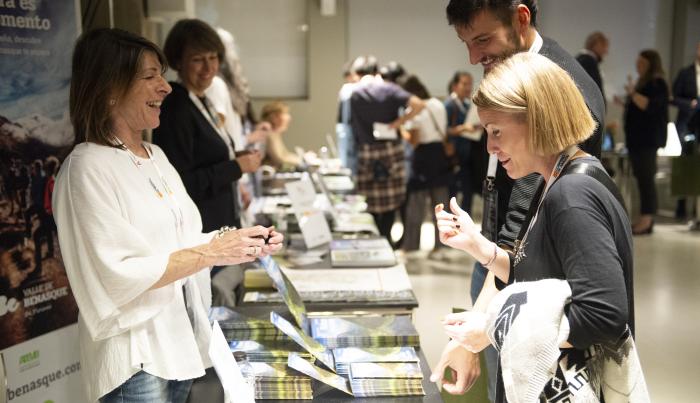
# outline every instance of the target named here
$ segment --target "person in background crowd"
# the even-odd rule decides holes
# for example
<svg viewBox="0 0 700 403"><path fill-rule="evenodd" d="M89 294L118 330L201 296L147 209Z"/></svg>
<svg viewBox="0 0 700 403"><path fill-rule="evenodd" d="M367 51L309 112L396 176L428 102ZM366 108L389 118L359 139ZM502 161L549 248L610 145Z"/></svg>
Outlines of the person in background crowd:
<svg viewBox="0 0 700 403"><path fill-rule="evenodd" d="M696 57L694 63L682 69L678 74L673 83L673 93L672 104L678 108L678 113L675 123L681 145L685 144L685 136L691 132L700 137L700 125L697 127L689 127L689 124L694 117L696 121L700 120L700 42L698 42L696 50ZM677 204L675 215L680 219L685 218L687 214L686 207L686 199L680 199ZM684 146L684 152L688 151Z"/></svg>
<svg viewBox="0 0 700 403"><path fill-rule="evenodd" d="M172 88L164 78L165 57L158 47L146 39L118 29L98 29L83 33L76 43L73 56L69 106L71 119L76 135L76 145L64 162L55 182L53 205L64 264L79 311L78 324L81 370L87 401L107 403L185 402L193 379L203 375L205 368L212 366L208 357L211 328L208 319L211 293L209 268L251 261L280 249L283 236L272 229L259 226L237 230L229 227L203 233L200 214L174 167L160 148L142 141L142 131L159 126L162 103Z"/></svg>
<svg viewBox="0 0 700 403"><path fill-rule="evenodd" d="M473 194L478 192L479 185L484 175L483 169L479 165L484 166L485 141L475 141L461 136L466 132L482 131L480 127L466 121L467 115L471 106L469 101L472 91L473 79L470 73L463 71L457 71L453 76L448 85L449 97L445 102L448 126L447 133L452 146L454 155L449 157L455 160L458 169L451 178L450 187L450 197L457 197L460 192L462 196L460 205L466 212L471 212Z"/></svg>
<svg viewBox="0 0 700 403"><path fill-rule="evenodd" d="M271 127L271 131L267 139L265 154L265 164L273 166L278 170L294 170L301 166L303 161L301 157L295 153L291 152L286 146L283 139L283 135L287 130L292 119L288 105L280 101L274 101L263 106L261 114L261 120L268 123Z"/></svg>
<svg viewBox="0 0 700 403"><path fill-rule="evenodd" d="M597 31L590 34L586 39L583 49L576 56L576 60L580 63L584 70L588 73L599 88L605 101L605 95L602 75L600 71L600 64L607 55L608 53L610 43L608 38L600 31Z"/></svg>
<svg viewBox="0 0 700 403"><path fill-rule="evenodd" d="M635 82L630 78L625 88L627 96L624 102L624 125L626 145L633 173L637 180L640 200L640 217L633 226L633 234L638 235L649 234L653 231L654 217L658 205L655 181L655 177L657 169L657 150L666 145L667 129L667 124L669 120L668 110L670 91L665 79L661 59L657 51L649 49L641 51L636 62L636 68L639 77Z"/></svg>
<svg viewBox="0 0 700 403"><path fill-rule="evenodd" d="M454 26L458 38L465 44L471 64L481 64L486 74L510 55L521 52L531 52L541 54L556 63L571 75L581 92L592 117L597 123L595 131L581 146L583 150L596 157L600 156L601 151L602 129L604 125L605 103L597 86L571 55L552 39L540 36L536 27L539 8L536 0L450 0L446 10L448 23ZM514 180L509 178L502 165L498 164L495 180L495 188L498 194L497 216L498 236L493 241L503 248L512 249L535 193L542 180L541 176L536 173ZM458 394L464 393L480 375L478 356L450 341L445 348L436 369L450 367L456 375L453 382L442 381L447 392ZM493 276L478 261L474 267L470 292L475 307L480 307L479 298L489 295L495 288ZM489 398L493 401L495 394L496 350L489 347L485 353L489 378Z"/></svg>
<svg viewBox="0 0 700 403"><path fill-rule="evenodd" d="M388 82L398 84L401 79L406 77L407 73L401 64L395 61L391 61L379 67L379 74L384 82ZM410 180L413 174L412 170L412 166L414 147L410 143L406 132L400 129L402 143L404 150L404 156L406 176ZM399 208L399 217L405 229L407 220L407 201L406 198ZM395 242L393 247L396 249L402 249L405 235L405 230ZM406 192L410 192L409 188Z"/></svg>
<svg viewBox="0 0 700 403"><path fill-rule="evenodd" d="M396 212L404 201L406 189L405 162L404 151L397 128L423 110L424 103L421 99L408 93L395 84L384 82L378 74L378 67L376 58L372 56L361 56L354 61L355 70L361 78L350 99L351 117L351 126L358 157L357 170L357 191L366 197L369 212L373 215L380 233L391 242L391 229L395 219ZM400 108L406 108L406 114L399 116ZM380 134L379 138L375 138L375 133Z"/></svg>
<svg viewBox="0 0 700 403"><path fill-rule="evenodd" d="M357 159L350 121L350 98L355 87L360 78L354 69L352 62L348 62L344 68L343 75L345 81L338 93L338 116L336 126L336 138L339 157L342 164L350 170L354 177L357 172Z"/></svg>
<svg viewBox="0 0 700 403"><path fill-rule="evenodd" d="M514 388L528 386L542 388L528 393L532 401L553 402L584 400L588 402L619 401L649 401L635 350L630 349L634 332L633 243L629 220L619 192L598 159L580 150L577 145L592 135L596 126L575 83L566 71L545 56L523 51L501 62L483 79L473 99L488 136L488 151L496 155L512 179L538 172L543 178L524 224L518 236L518 246L511 252L483 236L468 214L451 199L451 215L439 204L436 209L441 240L448 245L469 253L494 275L499 289L515 283L520 287L545 279L565 280L570 299L557 300L554 295L540 295L544 303L536 306L542 311L534 312L527 292L513 294L495 313L498 317L490 320L481 309L450 315L442 322L446 333L454 342L475 353L491 343L486 326L496 322L495 343L500 348L496 403L514 402ZM506 378L502 367L530 367L534 382L512 376ZM556 331L546 342L539 338L547 326L558 327L561 320L566 320L566 338L558 339ZM635 390L634 397L608 383L607 370L614 372L616 379L632 377L618 382ZM556 323L544 312L547 305L557 310ZM621 370L626 363L637 364L629 374ZM579 167L595 170L598 174L579 173ZM478 302L489 304L496 292ZM513 330L525 326L528 336ZM444 368L438 368L438 377Z"/></svg>
<svg viewBox="0 0 700 403"><path fill-rule="evenodd" d="M260 152L254 152L238 157L234 138L223 122L229 117L220 115L205 93L212 83L219 70L219 63L224 55L224 47L217 33L203 21L195 19L185 19L177 22L168 34L164 46L164 53L170 66L177 71L179 81L170 83L173 92L163 101L160 119L161 125L153 131L153 142L161 147L179 173L190 196L197 206L201 215L204 231L211 231L224 226L241 227L238 194L238 181L244 173L251 173L259 168L261 161ZM235 302L234 286L241 281L238 267L227 271L217 267L212 272L213 298L214 304L232 306Z"/></svg>
<svg viewBox="0 0 700 403"><path fill-rule="evenodd" d="M402 65L395 61L391 61L384 65L379 68L379 73L383 80L387 82L398 83L401 78L407 74L405 70Z"/></svg>
<svg viewBox="0 0 700 403"><path fill-rule="evenodd" d="M444 142L446 138L447 120L445 108L441 101L431 96L420 80L415 75L408 75L400 78L398 83L402 88L425 102L425 108L404 126L410 135L409 141L414 149L411 162L411 174L408 180L406 211L412 212L404 218L404 231L402 249L407 252L419 250L421 229L428 203L433 206L439 203L446 203L448 199L449 166L444 148ZM430 256L431 260L436 258L436 252L441 248L436 225L435 227L435 247Z"/></svg>

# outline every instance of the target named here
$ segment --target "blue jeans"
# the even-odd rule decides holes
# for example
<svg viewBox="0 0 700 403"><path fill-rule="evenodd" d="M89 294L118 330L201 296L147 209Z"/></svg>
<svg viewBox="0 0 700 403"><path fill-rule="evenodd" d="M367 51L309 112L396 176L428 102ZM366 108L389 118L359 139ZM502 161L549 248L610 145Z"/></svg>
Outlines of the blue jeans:
<svg viewBox="0 0 700 403"><path fill-rule="evenodd" d="M147 373L142 370L134 375L124 383L113 390L106 395L99 399L99 403L149 403L153 402L172 403L185 403L190 391L193 380L176 381L163 379Z"/></svg>
<svg viewBox="0 0 700 403"><path fill-rule="evenodd" d="M495 402L495 394L498 365L498 353L492 345L490 345L482 351L486 361L488 393L488 397L491 402ZM473 305L475 303L480 293L485 281L489 269L484 268L479 262L476 262L473 269L470 293Z"/></svg>

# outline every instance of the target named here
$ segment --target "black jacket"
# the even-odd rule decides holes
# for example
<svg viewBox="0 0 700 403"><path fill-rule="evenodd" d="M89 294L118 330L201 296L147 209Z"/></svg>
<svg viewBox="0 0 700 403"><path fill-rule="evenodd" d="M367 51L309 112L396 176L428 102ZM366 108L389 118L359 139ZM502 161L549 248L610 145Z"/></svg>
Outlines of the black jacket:
<svg viewBox="0 0 700 403"><path fill-rule="evenodd" d="M197 206L201 215L204 231L211 231L226 225L231 226L240 226L234 203L236 182L242 174L239 164L234 160L229 159L228 146L189 97L188 90L178 83L170 82L173 90L166 98L161 106L160 126L153 131L153 142L161 147L183 180L186 190Z"/></svg>
<svg viewBox="0 0 700 403"><path fill-rule="evenodd" d="M637 90L638 93L648 98L649 100L647 108L643 110L639 108L628 98L625 106L624 119L624 126L627 150L633 151L643 149L656 149L665 146L667 134L667 124L669 120L668 106L669 102L669 91L665 80L661 78L654 78Z"/></svg>
<svg viewBox="0 0 700 403"><path fill-rule="evenodd" d="M678 107L678 113L676 121L677 131L682 135L688 133L687 126L688 123L697 110L691 110L690 105L693 99L697 99L697 80L695 68L695 64L692 64L679 72L673 84L673 104Z"/></svg>
<svg viewBox="0 0 700 403"><path fill-rule="evenodd" d="M605 101L605 95L603 85L602 76L600 72L600 59L594 55L589 53L583 52L577 55L576 59L582 67L589 75L600 89L603 96L603 100Z"/></svg>

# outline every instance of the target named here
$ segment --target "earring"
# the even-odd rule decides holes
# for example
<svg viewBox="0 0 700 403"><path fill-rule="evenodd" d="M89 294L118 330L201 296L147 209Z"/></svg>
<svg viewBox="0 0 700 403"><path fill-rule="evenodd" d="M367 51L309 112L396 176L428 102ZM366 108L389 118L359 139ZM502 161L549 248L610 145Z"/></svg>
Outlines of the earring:
<svg viewBox="0 0 700 403"><path fill-rule="evenodd" d="M109 103L110 106L114 106L116 103L116 99L110 99L108 103Z"/></svg>

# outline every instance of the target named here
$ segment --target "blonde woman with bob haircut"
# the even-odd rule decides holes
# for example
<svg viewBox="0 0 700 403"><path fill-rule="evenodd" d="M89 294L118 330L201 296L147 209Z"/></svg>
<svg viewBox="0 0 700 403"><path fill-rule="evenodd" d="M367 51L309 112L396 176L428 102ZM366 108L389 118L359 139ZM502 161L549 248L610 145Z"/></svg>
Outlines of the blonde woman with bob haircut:
<svg viewBox="0 0 700 403"><path fill-rule="evenodd" d="M561 68L545 57L531 53L519 53L504 61L485 77L472 100L488 135L487 151L495 155L513 180L535 172L544 178L533 200L513 250L504 250L485 238L467 213L461 210L453 197L450 203L451 214L441 205L435 206L441 241L454 248L466 251L490 271L486 283L487 291L470 312L448 315L442 323L452 343L473 352L479 352L490 343L486 330L486 307L498 290L510 284L547 279L566 280L571 290L571 301L564 312L570 327L568 338L560 344L559 366L565 374L574 364L584 368L592 382L591 389L601 398L598 367L586 359L601 345L613 345L620 340L628 340L633 331L632 238L630 223L617 191L598 160L578 149L577 145L586 140L596 127L582 96L571 77ZM566 381L553 375L542 390L543 401L550 401L553 383L567 385ZM499 374L496 402L506 402L503 379ZM495 346L503 354L503 339Z"/></svg>

